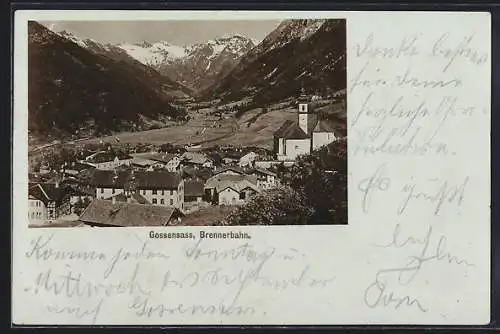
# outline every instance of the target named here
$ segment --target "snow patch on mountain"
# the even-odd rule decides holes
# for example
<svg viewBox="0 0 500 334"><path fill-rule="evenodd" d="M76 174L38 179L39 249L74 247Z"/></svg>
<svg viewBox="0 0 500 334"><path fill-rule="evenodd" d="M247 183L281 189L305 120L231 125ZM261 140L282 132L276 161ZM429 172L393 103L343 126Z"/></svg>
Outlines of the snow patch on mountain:
<svg viewBox="0 0 500 334"><path fill-rule="evenodd" d="M145 65L157 66L165 62L171 62L186 56L186 49L182 47L174 45L173 45L163 41L155 43L148 43L146 42L135 44L124 43L117 46L126 51L129 55Z"/></svg>

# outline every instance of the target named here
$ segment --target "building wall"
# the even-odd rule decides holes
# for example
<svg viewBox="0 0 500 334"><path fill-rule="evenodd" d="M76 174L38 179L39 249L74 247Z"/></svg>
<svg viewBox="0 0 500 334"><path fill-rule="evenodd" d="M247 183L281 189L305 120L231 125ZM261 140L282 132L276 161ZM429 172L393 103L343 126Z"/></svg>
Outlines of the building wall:
<svg viewBox="0 0 500 334"><path fill-rule="evenodd" d="M181 181L176 189L159 189L155 190L147 189L142 189L138 190L139 194L148 200L151 204L172 207L174 207L182 211L184 208L184 181Z"/></svg>
<svg viewBox="0 0 500 334"><path fill-rule="evenodd" d="M116 188L109 188L97 187L96 190L96 198L99 199L107 199L114 196L124 192L124 189Z"/></svg>
<svg viewBox="0 0 500 334"><path fill-rule="evenodd" d="M310 139L287 139L285 142L286 155L278 155L278 160L282 161L286 161L295 160L298 155L309 154L310 152Z"/></svg>
<svg viewBox="0 0 500 334"><path fill-rule="evenodd" d="M234 190L230 188L227 188L218 193L218 197L219 205L239 205L243 203L244 201L239 200L239 193Z"/></svg>
<svg viewBox="0 0 500 334"><path fill-rule="evenodd" d="M47 209L43 201L42 201L35 199L29 199L28 202L28 218L30 223L33 224L38 224L45 223L47 220Z"/></svg>
<svg viewBox="0 0 500 334"><path fill-rule="evenodd" d="M258 174L258 178L257 185L260 189L270 189L276 187L277 185L276 177L275 176L267 175L262 175Z"/></svg>
<svg viewBox="0 0 500 334"><path fill-rule="evenodd" d="M312 137L313 141L313 149L317 149L332 142L336 140L336 138L333 132L315 132Z"/></svg>

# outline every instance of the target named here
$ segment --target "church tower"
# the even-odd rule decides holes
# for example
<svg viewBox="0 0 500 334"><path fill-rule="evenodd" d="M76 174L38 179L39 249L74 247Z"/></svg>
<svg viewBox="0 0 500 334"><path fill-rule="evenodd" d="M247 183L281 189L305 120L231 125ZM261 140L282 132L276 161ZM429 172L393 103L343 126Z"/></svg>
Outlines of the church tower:
<svg viewBox="0 0 500 334"><path fill-rule="evenodd" d="M307 134L308 134L308 127L309 105L309 101L307 96L303 87L302 86L300 97L299 95L298 102L298 124L301 129Z"/></svg>

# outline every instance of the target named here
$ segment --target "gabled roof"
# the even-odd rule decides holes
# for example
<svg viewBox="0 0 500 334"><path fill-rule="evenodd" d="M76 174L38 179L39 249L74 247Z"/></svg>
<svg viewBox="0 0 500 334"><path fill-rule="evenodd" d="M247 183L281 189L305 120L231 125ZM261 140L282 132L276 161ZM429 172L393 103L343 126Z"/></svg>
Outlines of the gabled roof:
<svg viewBox="0 0 500 334"><path fill-rule="evenodd" d="M249 187L257 191L259 191L257 187L257 178L252 175L219 175L214 176L207 181L204 187L206 189L215 188L216 191L219 192L229 187L239 192L243 189Z"/></svg>
<svg viewBox="0 0 500 334"><path fill-rule="evenodd" d="M178 212L175 208L155 205L129 203L123 202L117 202L113 204L111 200L104 200L96 199L86 208L78 220L88 224L95 224L107 226L119 226L123 227L144 226L162 226L167 225L170 219Z"/></svg>
<svg viewBox="0 0 500 334"><path fill-rule="evenodd" d="M68 190L65 186L61 185L57 185L54 183L37 183L29 188L29 195L43 202L44 202L46 206L49 202L54 201L58 206L68 194Z"/></svg>

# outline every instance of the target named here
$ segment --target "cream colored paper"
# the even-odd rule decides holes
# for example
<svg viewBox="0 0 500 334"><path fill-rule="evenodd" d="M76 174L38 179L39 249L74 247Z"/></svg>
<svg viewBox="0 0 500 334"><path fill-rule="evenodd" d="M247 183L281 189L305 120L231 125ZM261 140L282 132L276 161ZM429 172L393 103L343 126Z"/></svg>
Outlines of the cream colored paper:
<svg viewBox="0 0 500 334"><path fill-rule="evenodd" d="M13 247L12 308L14 324L52 324L145 325L192 324L485 324L489 322L490 300L490 15L486 13L420 12L261 12L17 11L15 15L14 74ZM180 231L246 231L253 237L245 243L237 240L165 240L148 238L151 228L87 229L27 229L27 20L122 20L316 18L347 18L347 32L349 159L349 225L342 226L232 227L185 227L171 228Z"/></svg>

